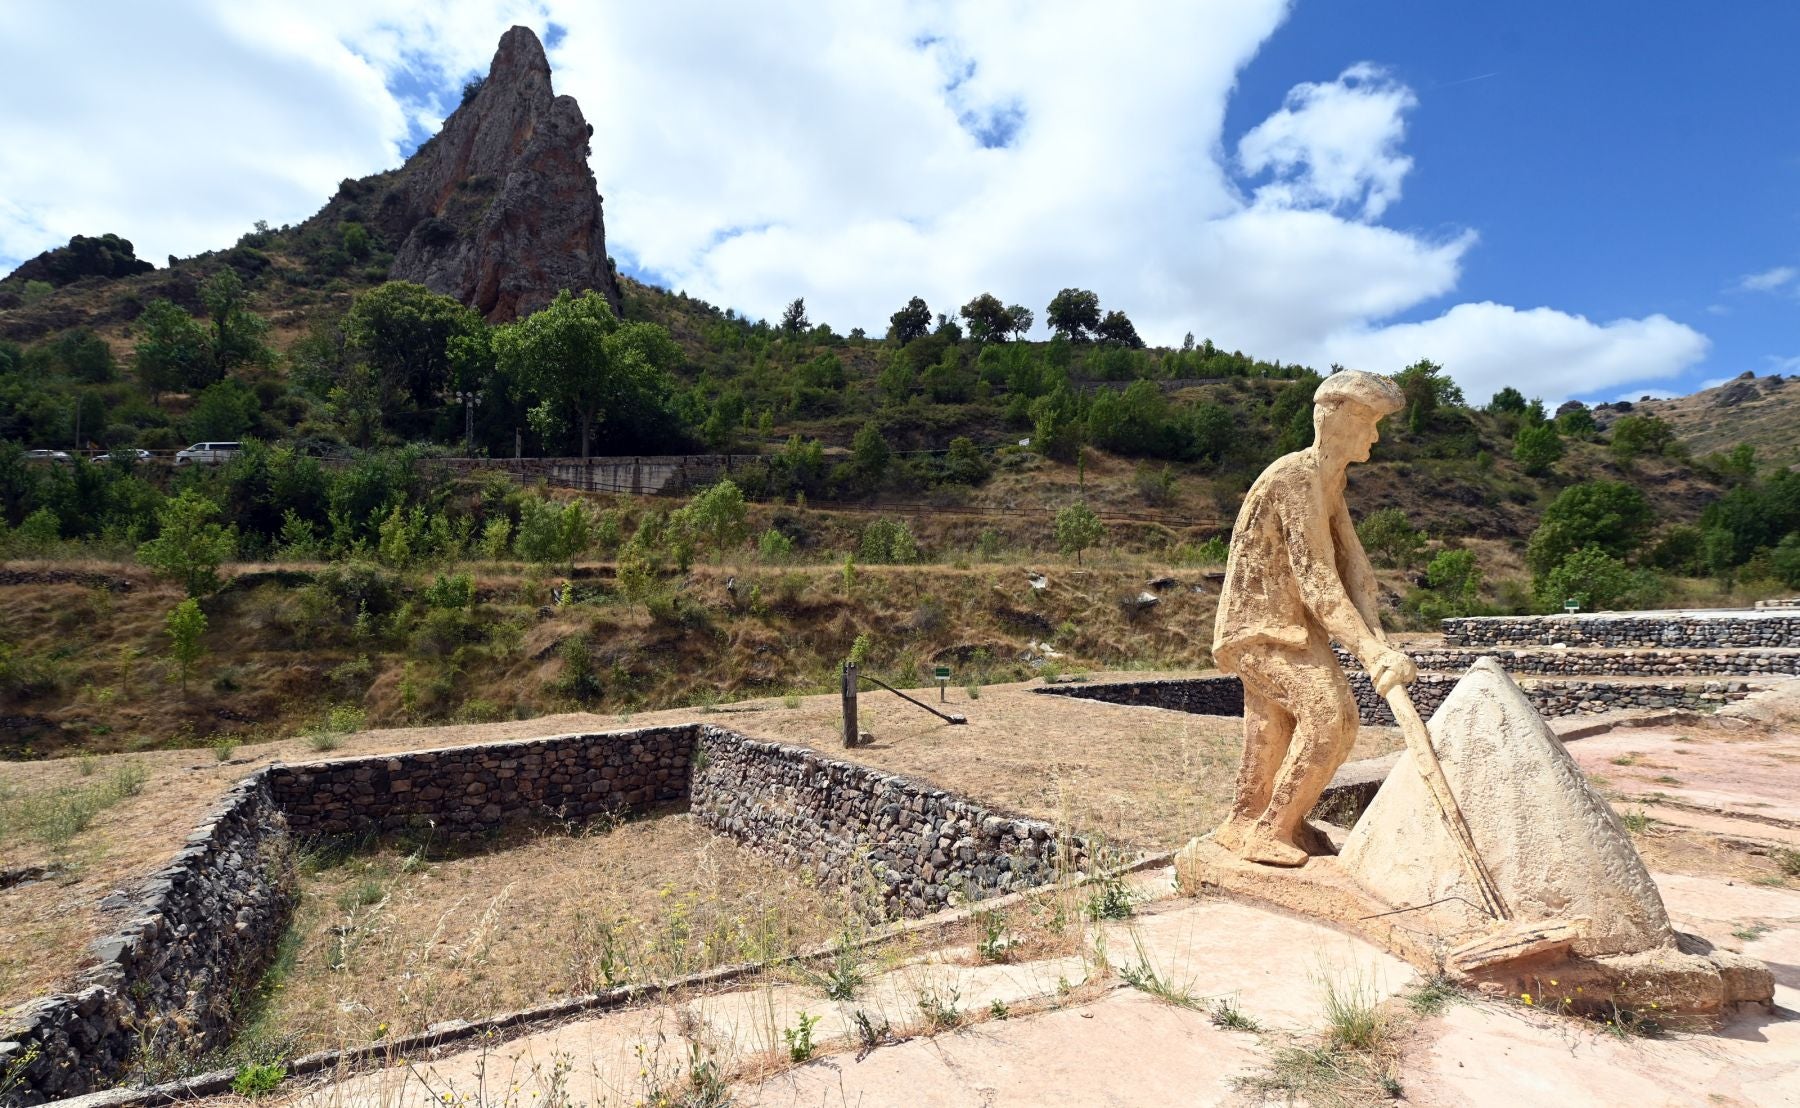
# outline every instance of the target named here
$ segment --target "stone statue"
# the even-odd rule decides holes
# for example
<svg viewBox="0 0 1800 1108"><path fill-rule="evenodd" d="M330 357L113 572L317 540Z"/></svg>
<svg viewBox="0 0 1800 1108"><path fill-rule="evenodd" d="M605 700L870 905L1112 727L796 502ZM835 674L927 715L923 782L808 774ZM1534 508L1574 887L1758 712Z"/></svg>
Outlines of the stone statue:
<svg viewBox="0 0 1800 1108"><path fill-rule="evenodd" d="M1213 654L1216 666L1242 679L1245 704L1245 747L1232 812L1211 837L1214 843L1245 860L1279 866L1302 866L1311 855L1332 853L1330 844L1304 819L1354 745L1359 723L1358 709L1330 646L1334 639L1358 657L1379 695L1416 678L1413 661L1387 643L1379 627L1376 581L1343 499L1348 465L1367 460L1381 419L1405 406L1400 388L1386 376L1343 370L1322 382L1314 395L1315 445L1276 459L1249 489L1235 523L1217 617Z"/></svg>

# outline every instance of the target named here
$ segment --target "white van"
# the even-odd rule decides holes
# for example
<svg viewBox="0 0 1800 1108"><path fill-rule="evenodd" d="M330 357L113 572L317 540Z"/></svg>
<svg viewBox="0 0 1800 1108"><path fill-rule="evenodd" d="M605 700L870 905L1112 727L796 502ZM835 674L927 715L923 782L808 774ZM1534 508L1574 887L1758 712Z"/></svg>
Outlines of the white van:
<svg viewBox="0 0 1800 1108"><path fill-rule="evenodd" d="M177 452L174 459L174 463L177 467L192 464L214 465L226 463L236 457L242 448L241 442L200 442Z"/></svg>

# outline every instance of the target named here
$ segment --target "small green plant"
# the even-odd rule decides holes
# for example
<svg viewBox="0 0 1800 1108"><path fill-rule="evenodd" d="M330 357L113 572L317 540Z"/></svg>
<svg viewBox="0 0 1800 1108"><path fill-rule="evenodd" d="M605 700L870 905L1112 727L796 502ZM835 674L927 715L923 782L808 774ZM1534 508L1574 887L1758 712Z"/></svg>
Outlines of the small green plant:
<svg viewBox="0 0 1800 1108"><path fill-rule="evenodd" d="M1208 1014L1209 1019L1213 1026L1221 1029L1256 1033L1262 1029L1260 1023L1243 1012L1236 1002L1235 998L1223 998L1214 1002Z"/></svg>
<svg viewBox="0 0 1800 1108"><path fill-rule="evenodd" d="M1406 1002L1411 1010L1421 1016L1434 1015L1453 1003L1461 999L1463 995L1453 982L1443 975L1433 975L1414 984L1405 995Z"/></svg>
<svg viewBox="0 0 1800 1108"><path fill-rule="evenodd" d="M262 1062L244 1065L238 1069L232 1083L233 1093L249 1099L258 1099L272 1093L286 1077L286 1068L281 1062Z"/></svg>
<svg viewBox="0 0 1800 1108"><path fill-rule="evenodd" d="M92 751L84 751L77 756L77 765L78 773L83 777L90 777L95 774L100 759Z"/></svg>
<svg viewBox="0 0 1800 1108"><path fill-rule="evenodd" d="M188 678L193 667L207 651L202 640L207 628L207 620L197 601L191 597L184 600L169 612L165 623L166 631L171 640L170 655L178 670L181 691L186 694Z"/></svg>
<svg viewBox="0 0 1800 1108"><path fill-rule="evenodd" d="M337 906L341 911L348 912L380 902L386 895L383 887L379 881L371 880L364 880L342 891L337 898Z"/></svg>
<svg viewBox="0 0 1800 1108"><path fill-rule="evenodd" d="M989 1004L989 1013L992 1018L998 1020L1004 1020L1010 1017L1011 1012L1010 1008L1004 1000L996 998Z"/></svg>
<svg viewBox="0 0 1800 1108"><path fill-rule="evenodd" d="M1666 1030L1656 1019L1633 1010L1620 1008L1616 1003L1611 1003L1611 1012L1601 1019L1607 1031L1621 1039L1659 1038Z"/></svg>
<svg viewBox="0 0 1800 1108"><path fill-rule="evenodd" d="M324 753L336 750L342 745L341 737L333 732L322 728L313 730L308 736L308 746L315 752Z"/></svg>
<svg viewBox="0 0 1800 1108"><path fill-rule="evenodd" d="M816 987L820 988L830 1000L845 1001L854 999L867 978L852 935L847 928L833 945L831 957L821 971L802 970L802 974Z"/></svg>
<svg viewBox="0 0 1800 1108"><path fill-rule="evenodd" d="M1200 1001L1187 987L1175 985L1159 974L1151 964L1140 948L1140 960L1134 965L1124 966L1119 969L1120 978L1130 987L1146 993L1174 1006L1199 1011Z"/></svg>
<svg viewBox="0 0 1800 1108"><path fill-rule="evenodd" d="M977 929L976 952L981 962L994 963L1004 962L1009 959L1016 940L1010 933L1004 915L996 911L983 911L975 913L974 920Z"/></svg>
<svg viewBox="0 0 1800 1108"><path fill-rule="evenodd" d="M796 709L800 707L802 702L802 698L800 693L796 691L790 691L782 697L783 708Z"/></svg>
<svg viewBox="0 0 1800 1108"><path fill-rule="evenodd" d="M1636 764L1638 760L1638 755L1634 753L1626 753L1614 757L1609 760L1611 764L1622 766L1631 766Z"/></svg>
<svg viewBox="0 0 1800 1108"><path fill-rule="evenodd" d="M982 684L978 679L972 678L965 684L965 692L970 700L978 700L981 694Z"/></svg>
<svg viewBox="0 0 1800 1108"><path fill-rule="evenodd" d="M1379 996L1371 981L1363 973L1353 973L1345 977L1327 976L1323 982L1327 1042L1332 1048L1340 1050L1371 1051L1381 1044L1387 1034L1387 1025L1378 1009Z"/></svg>
<svg viewBox="0 0 1800 1108"><path fill-rule="evenodd" d="M230 761L240 744L238 739L230 737L221 737L213 742L212 747L214 758L221 763Z"/></svg>
<svg viewBox="0 0 1800 1108"><path fill-rule="evenodd" d="M1774 851L1771 856L1776 865L1783 875L1790 877L1800 876L1800 849L1786 848L1779 848Z"/></svg>
<svg viewBox="0 0 1800 1108"><path fill-rule="evenodd" d="M1732 932L1733 936L1743 942L1753 942L1765 935L1772 929L1768 925L1761 922L1751 926L1737 929Z"/></svg>
<svg viewBox="0 0 1800 1108"><path fill-rule="evenodd" d="M952 986L941 992L935 985L925 989L918 998L918 1007L924 1018L926 1034L931 1035L957 1027L963 1021L963 1014L959 1008L960 990Z"/></svg>
<svg viewBox="0 0 1800 1108"><path fill-rule="evenodd" d="M1621 822L1627 831L1634 834L1645 834L1656 821L1648 813L1642 806L1620 814Z"/></svg>
<svg viewBox="0 0 1800 1108"><path fill-rule="evenodd" d="M852 1015L852 1023L856 1032L860 1051L864 1053L875 1049L887 1041L891 1033L891 1023L885 1018L873 1017L865 1010L857 1008Z"/></svg>
<svg viewBox="0 0 1800 1108"><path fill-rule="evenodd" d="M1133 915L1136 896L1120 875L1114 874L1097 881L1084 906L1084 910L1089 919L1096 921L1125 919Z"/></svg>
<svg viewBox="0 0 1800 1108"><path fill-rule="evenodd" d="M786 1043L790 1061L798 1063L805 1062L811 1058L815 1049L813 1030L823 1018L802 1011L797 1014L798 1026L782 1030L783 1039Z"/></svg>

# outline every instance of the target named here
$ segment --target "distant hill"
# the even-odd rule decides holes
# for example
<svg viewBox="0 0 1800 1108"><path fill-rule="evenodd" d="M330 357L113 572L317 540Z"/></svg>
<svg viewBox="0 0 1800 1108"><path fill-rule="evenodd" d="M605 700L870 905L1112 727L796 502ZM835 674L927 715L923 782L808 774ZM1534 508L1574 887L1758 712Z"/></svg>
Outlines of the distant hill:
<svg viewBox="0 0 1800 1108"><path fill-rule="evenodd" d="M1755 446L1758 465L1800 465L1800 378L1775 375L1760 377L1748 371L1729 382L1685 396L1602 406L1595 409L1596 418L1602 427L1624 414L1651 414L1671 424L1679 438L1696 458L1729 450L1743 442Z"/></svg>

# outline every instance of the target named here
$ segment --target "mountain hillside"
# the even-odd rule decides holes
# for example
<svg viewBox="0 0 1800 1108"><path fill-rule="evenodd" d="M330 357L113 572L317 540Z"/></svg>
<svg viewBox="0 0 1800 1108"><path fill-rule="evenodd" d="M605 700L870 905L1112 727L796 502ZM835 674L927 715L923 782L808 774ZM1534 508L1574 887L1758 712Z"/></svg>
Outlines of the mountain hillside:
<svg viewBox="0 0 1800 1108"><path fill-rule="evenodd" d="M1698 457L1714 453L1727 453L1740 444L1755 446L1757 462L1764 465L1792 466L1800 462L1800 377L1784 377L1779 374L1763 377L1747 372L1723 384L1682 397L1655 399L1598 407L1595 414L1602 426L1623 414L1653 415L1669 423L1692 454Z"/></svg>

